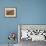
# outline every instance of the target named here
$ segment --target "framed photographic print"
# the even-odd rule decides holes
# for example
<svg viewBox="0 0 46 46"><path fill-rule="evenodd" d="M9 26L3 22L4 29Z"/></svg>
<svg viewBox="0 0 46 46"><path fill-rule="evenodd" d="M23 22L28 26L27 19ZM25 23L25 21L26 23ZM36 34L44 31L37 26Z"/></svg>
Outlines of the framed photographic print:
<svg viewBox="0 0 46 46"><path fill-rule="evenodd" d="M16 17L16 8L5 8L5 16L8 17Z"/></svg>
<svg viewBox="0 0 46 46"><path fill-rule="evenodd" d="M18 42L22 42L20 41L25 40L38 41L46 41L46 25L44 24L19 24L18 27Z"/></svg>

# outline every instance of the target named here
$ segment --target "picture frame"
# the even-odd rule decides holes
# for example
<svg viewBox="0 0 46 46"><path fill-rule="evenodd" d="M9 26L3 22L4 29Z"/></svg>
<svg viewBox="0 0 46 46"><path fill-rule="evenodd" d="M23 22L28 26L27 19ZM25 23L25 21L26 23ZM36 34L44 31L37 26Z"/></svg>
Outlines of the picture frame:
<svg viewBox="0 0 46 46"><path fill-rule="evenodd" d="M20 41L25 40L38 41L46 41L46 24L18 24L18 42L22 42ZM22 32L23 30L26 31L28 30L28 32L24 35L23 36L24 32L23 31L23 35ZM29 37L26 37L28 38L22 37L26 35L27 36ZM32 32L33 32L33 33L32 34ZM27 35L27 34L28 34L29 35ZM38 35L39 35L39 36L38 37ZM22 38L22 39L21 40L21 38Z"/></svg>
<svg viewBox="0 0 46 46"><path fill-rule="evenodd" d="M5 8L5 16L8 17L16 17L16 8Z"/></svg>

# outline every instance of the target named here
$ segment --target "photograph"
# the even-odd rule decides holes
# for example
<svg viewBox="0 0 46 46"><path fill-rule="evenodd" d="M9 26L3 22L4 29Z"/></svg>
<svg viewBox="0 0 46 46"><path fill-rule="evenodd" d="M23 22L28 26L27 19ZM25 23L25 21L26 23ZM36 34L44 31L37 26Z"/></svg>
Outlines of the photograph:
<svg viewBox="0 0 46 46"><path fill-rule="evenodd" d="M8 17L16 17L16 8L5 8L5 16Z"/></svg>
<svg viewBox="0 0 46 46"><path fill-rule="evenodd" d="M27 46L25 45L31 46L32 42L34 45L34 43L38 43L41 42L39 43L44 42L46 41L46 25L34 24L19 24L18 27L18 41L20 42L20 46Z"/></svg>

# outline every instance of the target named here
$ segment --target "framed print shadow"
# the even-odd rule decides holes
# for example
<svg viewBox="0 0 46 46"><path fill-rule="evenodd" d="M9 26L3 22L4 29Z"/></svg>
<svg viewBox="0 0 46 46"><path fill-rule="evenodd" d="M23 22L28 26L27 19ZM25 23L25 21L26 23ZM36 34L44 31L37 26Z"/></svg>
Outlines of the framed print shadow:
<svg viewBox="0 0 46 46"><path fill-rule="evenodd" d="M16 8L5 8L5 16L8 17L16 17Z"/></svg>

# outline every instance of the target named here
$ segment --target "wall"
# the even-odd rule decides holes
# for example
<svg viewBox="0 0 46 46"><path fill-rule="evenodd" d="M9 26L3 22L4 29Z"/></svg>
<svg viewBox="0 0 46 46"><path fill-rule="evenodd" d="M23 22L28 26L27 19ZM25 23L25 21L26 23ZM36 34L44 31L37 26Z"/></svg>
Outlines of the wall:
<svg viewBox="0 0 46 46"><path fill-rule="evenodd" d="M21 23L26 24L46 24L46 0L25 0L24 2L23 0L22 7L22 12Z"/></svg>
<svg viewBox="0 0 46 46"><path fill-rule="evenodd" d="M17 27L18 24L46 24L46 0L0 0L0 44L7 44L8 42L7 35L8 37L9 32L16 32L17 33L18 32ZM17 10L17 17L15 18L6 18L4 15L4 9L7 7L15 7ZM16 42L17 42L17 41L16 40Z"/></svg>

